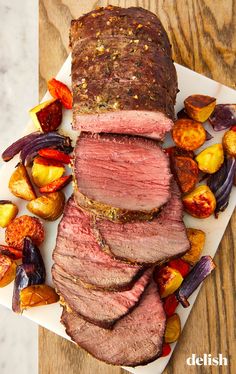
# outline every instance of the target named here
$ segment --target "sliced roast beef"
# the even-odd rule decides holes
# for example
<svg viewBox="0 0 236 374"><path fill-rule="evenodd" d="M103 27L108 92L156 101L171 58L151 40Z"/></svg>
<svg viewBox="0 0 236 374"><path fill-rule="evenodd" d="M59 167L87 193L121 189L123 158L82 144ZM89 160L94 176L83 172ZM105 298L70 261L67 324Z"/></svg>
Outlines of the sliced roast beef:
<svg viewBox="0 0 236 374"><path fill-rule="evenodd" d="M69 200L66 205L62 219L58 227L56 246L53 253L54 262L58 265L70 276L75 279L79 278L83 282L95 288L118 290L130 289L136 280L140 277L144 270L142 266L126 264L112 258L102 249L102 245L96 239L91 227L91 218L90 213L79 209L72 196Z"/></svg>
<svg viewBox="0 0 236 374"><path fill-rule="evenodd" d="M161 208L170 198L170 187L171 177L169 166L169 160L167 156L155 141L150 140L139 137L130 137L118 135L93 135L89 133L82 133L77 142L74 153L74 174L78 190L75 194L75 198L81 206L93 210L98 214L114 220L128 220L134 217L141 219L145 219L149 218Z"/></svg>
<svg viewBox="0 0 236 374"><path fill-rule="evenodd" d="M61 297L63 302L71 308L80 316L81 316L88 321L104 328L111 328L115 322L130 312L136 305L139 301L146 287L150 281L152 274L152 270L151 268L145 271L143 275L138 279L130 290L119 292L102 291L84 287L81 282L76 282L62 269L58 265L54 265L52 270L53 280L57 290Z"/></svg>
<svg viewBox="0 0 236 374"><path fill-rule="evenodd" d="M172 196L170 200L163 209L159 216L154 218L152 221L140 222L115 223L108 220L96 219L95 230L108 246L112 256L134 262L139 263L161 263L170 258L179 256L185 253L189 248L189 242L186 234L186 230L182 220L183 212L182 204L179 191L177 185L172 183Z"/></svg>
<svg viewBox="0 0 236 374"><path fill-rule="evenodd" d="M116 7L110 7L94 11L72 22L71 30L72 64L73 114L73 126L75 130L89 131L95 133L105 132L138 135L159 139L163 139L165 134L172 127L174 115L174 107L177 91L177 78L175 68L171 58L171 50L167 35L160 22L155 15L141 8L134 8L124 9Z"/></svg>
<svg viewBox="0 0 236 374"><path fill-rule="evenodd" d="M129 314L117 322L112 330L107 330L85 321L72 312L67 312L65 308L62 315L62 323L65 325L67 334L81 347L97 358L110 364L116 365L135 366L148 363L160 356L162 351L162 345L165 328L166 319L162 304L157 289L156 285L153 281L145 291L138 306Z"/></svg>

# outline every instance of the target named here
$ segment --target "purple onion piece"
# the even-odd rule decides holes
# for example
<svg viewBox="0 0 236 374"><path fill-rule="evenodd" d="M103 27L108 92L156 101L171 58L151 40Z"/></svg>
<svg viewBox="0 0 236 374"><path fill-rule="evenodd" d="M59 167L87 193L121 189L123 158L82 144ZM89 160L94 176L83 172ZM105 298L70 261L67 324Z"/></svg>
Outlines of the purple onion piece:
<svg viewBox="0 0 236 374"><path fill-rule="evenodd" d="M9 200L0 200L0 205L8 204L12 204L13 203Z"/></svg>
<svg viewBox="0 0 236 374"><path fill-rule="evenodd" d="M221 131L227 129L236 124L236 104L218 104L209 118L209 121L212 125L215 131Z"/></svg>
<svg viewBox="0 0 236 374"><path fill-rule="evenodd" d="M205 129L206 135L206 141L208 141L212 139L214 137L206 130Z"/></svg>
<svg viewBox="0 0 236 374"><path fill-rule="evenodd" d="M192 269L182 283L180 287L176 292L176 296L179 301L182 305L182 306L186 308L190 305L188 301L188 299L191 295L208 275L210 274L215 267L215 265L211 257L209 256L203 256Z"/></svg>
<svg viewBox="0 0 236 374"><path fill-rule="evenodd" d="M40 132L34 132L32 133L27 135L21 138L9 146L2 154L2 160L6 162L10 160L23 149L23 147L27 145L30 142L41 136L43 134Z"/></svg>

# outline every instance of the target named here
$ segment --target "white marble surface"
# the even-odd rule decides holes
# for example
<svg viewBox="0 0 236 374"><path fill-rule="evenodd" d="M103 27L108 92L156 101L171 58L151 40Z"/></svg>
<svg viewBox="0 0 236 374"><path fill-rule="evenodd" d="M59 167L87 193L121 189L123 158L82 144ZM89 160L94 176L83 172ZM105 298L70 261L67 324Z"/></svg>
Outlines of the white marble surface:
<svg viewBox="0 0 236 374"><path fill-rule="evenodd" d="M37 34L38 28L38 0L26 0L22 1L16 0L0 0L0 13L1 17L0 36L0 104L0 152L7 145L20 136L28 120L28 109L37 104L38 90L38 38ZM38 370L37 355L37 325L23 317L14 315L12 312L0 306L0 374L10 374L14 373L25 374L36 374Z"/></svg>

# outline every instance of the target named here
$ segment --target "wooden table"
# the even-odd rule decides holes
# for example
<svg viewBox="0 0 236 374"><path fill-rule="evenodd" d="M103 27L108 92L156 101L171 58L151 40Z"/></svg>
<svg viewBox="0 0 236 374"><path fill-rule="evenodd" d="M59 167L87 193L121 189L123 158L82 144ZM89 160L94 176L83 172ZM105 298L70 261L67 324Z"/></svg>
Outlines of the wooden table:
<svg viewBox="0 0 236 374"><path fill-rule="evenodd" d="M173 56L175 61L222 83L235 88L236 64L235 58L236 46L235 30L236 0L148 0L138 1L126 0L103 1L81 0L39 0L40 59L39 64L40 98L44 94L46 87L46 81L57 73L69 53L68 40L68 32L71 19L76 18L98 6L103 6L109 4L124 6L141 6L158 14L170 38L173 48ZM235 346L235 339L234 324L236 311L233 296L235 289L235 271L234 273L236 230L236 214L234 214L226 231L215 259L217 270L206 280L169 364L164 373L168 374L197 373L236 373ZM43 328L39 328L39 374L125 374L124 370L101 363L67 341ZM204 352L214 355L221 353L229 358L231 367L190 367L186 365L186 358L192 353L202 356Z"/></svg>

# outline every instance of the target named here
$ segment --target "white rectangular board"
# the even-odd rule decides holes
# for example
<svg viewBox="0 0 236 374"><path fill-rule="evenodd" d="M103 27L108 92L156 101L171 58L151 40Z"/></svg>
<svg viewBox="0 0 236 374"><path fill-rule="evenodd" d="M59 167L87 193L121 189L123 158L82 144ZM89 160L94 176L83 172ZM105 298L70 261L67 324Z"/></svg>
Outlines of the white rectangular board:
<svg viewBox="0 0 236 374"><path fill-rule="evenodd" d="M188 96L195 93L210 95L217 98L217 103L236 103L236 91L233 90L219 83L209 79L180 65L176 64L178 78L178 82L180 91L177 97L176 112L182 109L184 99ZM185 215L184 219L186 226L201 229L206 232L206 241L203 253L214 257L225 230L235 207L236 203L236 188L233 187L228 208L216 220L212 215L210 218L201 220ZM66 334L63 327L60 322L61 309L58 302L57 304L33 308L24 312L24 316L44 327L65 338L70 339ZM43 256L47 272L47 283L52 284L50 269L52 265L52 252L55 245L56 236L59 220L52 222L43 221L46 233L46 238L40 249ZM3 165L0 171L0 199L6 199L11 200L16 203L20 211L20 215L26 214L30 214L25 207L25 202L13 196L8 189L8 181L18 160L17 155L14 159ZM171 355L167 357L158 359L152 363L145 366L125 369L136 374L161 374L170 359ZM64 110L62 123L60 132L71 137L75 141L78 134L71 129L72 114L70 110ZM69 56L56 77L71 87L70 69L71 71L71 56ZM4 288L0 289L0 304L10 308L12 299L13 283ZM185 309L181 306L178 307L177 311L181 319L182 327L184 326L199 291L200 287L190 298L190 307ZM205 124L205 128L213 135L213 139L205 143L202 148L203 149L210 145L221 141L224 131L219 132L215 132L209 124ZM30 122L23 133L35 131L34 125ZM72 187L68 186L65 190L67 198L72 194ZM0 228L0 244L4 243L4 230ZM43 102L51 97L48 92L42 100ZM14 136L14 128L13 130L12 141L15 141ZM166 145L172 144L167 140ZM174 345L172 345L172 354L174 349Z"/></svg>

